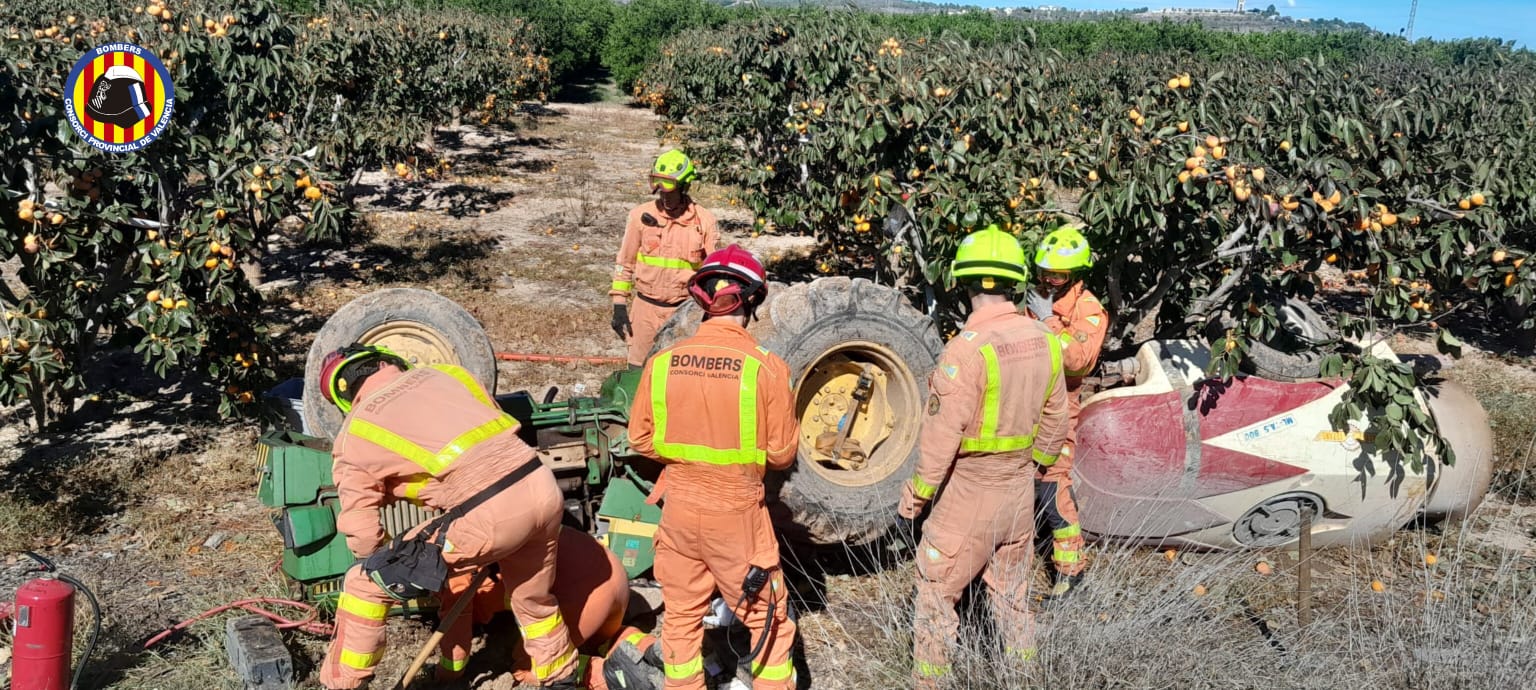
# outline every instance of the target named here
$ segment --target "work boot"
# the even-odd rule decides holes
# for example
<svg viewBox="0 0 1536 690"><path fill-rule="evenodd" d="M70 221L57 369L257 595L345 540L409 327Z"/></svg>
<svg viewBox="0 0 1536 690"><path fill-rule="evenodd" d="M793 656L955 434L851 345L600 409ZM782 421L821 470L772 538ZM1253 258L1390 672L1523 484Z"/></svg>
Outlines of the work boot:
<svg viewBox="0 0 1536 690"><path fill-rule="evenodd" d="M1054 576L1054 581L1052 589L1042 597L1045 602L1060 602L1079 590L1084 577L1082 573L1074 575L1064 575L1058 572Z"/></svg>
<svg viewBox="0 0 1536 690"><path fill-rule="evenodd" d="M550 690L579 690L585 686L585 683L579 678L577 673L572 673L565 678L555 681L550 684L538 686Z"/></svg>
<svg viewBox="0 0 1536 690"><path fill-rule="evenodd" d="M610 690L661 690L665 682L660 663L654 666L644 662L644 657L636 657L637 651L631 646L622 646L615 649L604 661L602 670L604 678ZM659 648L660 644L652 646L652 650ZM647 650L647 656L651 650Z"/></svg>

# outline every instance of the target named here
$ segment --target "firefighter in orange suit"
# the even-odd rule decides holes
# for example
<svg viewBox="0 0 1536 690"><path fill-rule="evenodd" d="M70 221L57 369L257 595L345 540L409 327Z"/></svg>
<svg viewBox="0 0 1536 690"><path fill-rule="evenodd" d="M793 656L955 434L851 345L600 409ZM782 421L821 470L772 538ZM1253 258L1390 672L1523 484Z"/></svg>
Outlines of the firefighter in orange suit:
<svg viewBox="0 0 1536 690"><path fill-rule="evenodd" d="M920 437L920 458L916 472L906 485L897 511L905 522L916 518L943 486L944 491L927 519L915 558L918 575L914 628L915 684L921 688L937 687L951 677L948 649L955 642L959 621L954 607L966 586L978 575L983 575L1008 654L1029 662L1035 655L1033 621L1027 598L1033 554L1035 465L1055 464L1067 431L1068 412L1059 341L1038 323L1019 313L1010 298L1014 290L1028 282L1024 253L1016 239L993 226L966 236L959 246L951 272L969 295L971 313L961 333L949 342L929 380L930 396Z"/></svg>
<svg viewBox="0 0 1536 690"><path fill-rule="evenodd" d="M779 566L778 546L765 501L763 478L766 469L784 470L794 462L798 445L788 366L780 358L758 345L744 327L767 294L763 268L748 252L734 245L710 255L689 283L689 291L707 314L695 335L655 355L644 368L630 416L629 439L635 451L667 464L656 492L665 498L656 543L654 574L661 587L666 611L661 638L666 688L701 690L706 687L702 653L703 619L716 589L751 631L758 652L750 657L754 689L793 689L795 678L790 655L797 628L787 615L787 593ZM760 585L756 594L743 591L751 575Z"/></svg>
<svg viewBox="0 0 1536 690"><path fill-rule="evenodd" d="M629 599L628 577L617 557L589 534L567 526L562 528L559 538L554 592L559 602L562 618L567 621L572 643L581 654L578 673L587 677L584 687L601 688L601 656L620 633ZM437 680L445 682L459 679L468 663L474 624L485 625L497 612L509 610L505 587L500 581L487 579L474 594L472 607L445 630L441 641ZM512 653L513 674L518 683L534 685L538 682L531 660L520 644ZM440 594L442 610L449 610L459 597L471 595L465 591L474 575L466 570L451 581L448 588Z"/></svg>
<svg viewBox="0 0 1536 690"><path fill-rule="evenodd" d="M414 368L384 347L354 345L331 354L322 368L320 386L324 396L346 415L333 447L333 474L342 506L336 525L357 558L395 553L381 526L379 511L386 503L404 500L446 511L476 499L464 515L448 524L442 540L442 560L449 576L497 562L538 680L545 686L570 686L578 657L552 590L563 506L562 495L552 472L535 457L535 451L517 437L518 422L501 411L489 394L461 367L442 365ZM399 585L361 563L347 571L336 615L336 632L320 670L321 684L330 689L357 688L372 676L384 644L386 615ZM488 490L514 475L522 478L487 497Z"/></svg>
<svg viewBox="0 0 1536 690"><path fill-rule="evenodd" d="M657 200L635 207L629 214L609 293L613 301L612 328L628 345L628 363L638 369L645 361L661 326L688 297L689 279L707 255L715 250L719 241L719 231L715 215L688 197L688 187L697 176L693 161L680 151L670 150L657 159L650 177L652 192L658 195ZM632 292L635 297L633 304L628 303Z"/></svg>
<svg viewBox="0 0 1536 690"><path fill-rule="evenodd" d="M1037 247L1033 261L1039 272L1039 283L1028 293L1026 304L1029 311L1057 336L1062 348L1070 415L1068 437L1057 464L1042 468L1037 480L1037 509L1044 523L1052 532L1052 558L1055 576L1049 599L1060 599L1075 591L1081 582L1085 565L1082 555L1084 544L1071 479L1071 472L1083 380L1095 367L1106 335L1108 318L1105 308L1083 284L1080 274L1092 266L1091 249L1085 236L1075 227L1062 227L1048 234Z"/></svg>

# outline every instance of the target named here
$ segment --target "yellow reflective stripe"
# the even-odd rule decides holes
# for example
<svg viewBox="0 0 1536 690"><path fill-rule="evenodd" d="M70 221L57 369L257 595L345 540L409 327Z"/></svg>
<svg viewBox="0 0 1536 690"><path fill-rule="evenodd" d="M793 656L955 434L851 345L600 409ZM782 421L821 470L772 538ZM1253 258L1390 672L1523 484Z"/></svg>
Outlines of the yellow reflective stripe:
<svg viewBox="0 0 1536 690"><path fill-rule="evenodd" d="M366 670L370 669L376 665L381 657L381 652L377 651L370 653L361 653L349 649L343 648L340 653L339 658L340 664L347 667L360 670Z"/></svg>
<svg viewBox="0 0 1536 690"><path fill-rule="evenodd" d="M515 419L508 415L503 414L499 417L466 432L453 440L443 449L438 452L436 456L445 468L461 455L480 443L510 429L516 429L518 425Z"/></svg>
<svg viewBox="0 0 1536 690"><path fill-rule="evenodd" d="M644 640L646 633L637 631L624 638L624 642L626 642L638 646L640 642Z"/></svg>
<svg viewBox="0 0 1536 690"><path fill-rule="evenodd" d="M738 447L741 451L753 453L762 462L766 462L766 453L758 449L757 385L761 362L753 357L744 357L743 370L738 393L739 431L740 442Z"/></svg>
<svg viewBox="0 0 1536 690"><path fill-rule="evenodd" d="M440 657L439 664L440 667L450 672L459 672L464 670L467 666L468 658L458 659L454 659L450 657Z"/></svg>
<svg viewBox="0 0 1536 690"><path fill-rule="evenodd" d="M931 499L937 491L937 487L930 485L923 480L918 474L914 474L910 481L913 492L918 498L927 499Z"/></svg>
<svg viewBox="0 0 1536 690"><path fill-rule="evenodd" d="M405 499L414 503L420 504L419 493L427 485L429 477L422 475L413 475L413 478L404 484L403 494Z"/></svg>
<svg viewBox="0 0 1536 690"><path fill-rule="evenodd" d="M1079 536L1081 532L1080 524L1073 524L1063 528L1053 530L1053 538L1059 540L1064 540Z"/></svg>
<svg viewBox="0 0 1536 690"><path fill-rule="evenodd" d="M703 672L703 664L702 655L699 655L688 661L682 664L676 664L664 663L664 672L667 678L677 680L684 680Z"/></svg>
<svg viewBox="0 0 1536 690"><path fill-rule="evenodd" d="M429 473L435 475L441 471L434 454L394 433L368 421L354 418L350 423L348 429L349 433L399 455L421 467Z"/></svg>
<svg viewBox="0 0 1536 690"><path fill-rule="evenodd" d="M549 678L557 671L566 664L570 662L577 651L573 648L568 650L552 661L548 663L535 666L534 670L535 676L541 680L545 680Z"/></svg>
<svg viewBox="0 0 1536 690"><path fill-rule="evenodd" d="M652 360L651 404L654 422L653 447L658 454L665 458L718 465L765 464L767 452L758 447L758 426L756 392L761 361L745 355L738 394L739 434L738 448L720 449L702 445L667 442L668 412L666 392L670 368L670 357L658 356Z"/></svg>
<svg viewBox="0 0 1536 690"><path fill-rule="evenodd" d="M792 660L787 659L783 662L772 666L765 666L762 662L754 661L750 673L752 677L768 681L780 681L790 679L794 674L794 670Z"/></svg>
<svg viewBox="0 0 1536 690"><path fill-rule="evenodd" d="M640 251L637 255L637 260L641 263L666 269L685 270L696 270L697 266L687 260L653 256Z"/></svg>
<svg viewBox="0 0 1536 690"><path fill-rule="evenodd" d="M563 619L561 614L558 610L554 615L521 627L521 630L524 640L531 640L546 636L554 631L558 628L563 625Z"/></svg>
<svg viewBox="0 0 1536 690"><path fill-rule="evenodd" d="M365 600L344 592L338 598L337 609L368 620L381 621L386 619L390 607L386 604L376 603Z"/></svg>
<svg viewBox="0 0 1536 690"><path fill-rule="evenodd" d="M933 664L922 661L917 661L916 666L918 674L924 677L933 678L941 677L947 675L951 672L951 666L947 664Z"/></svg>
<svg viewBox="0 0 1536 690"><path fill-rule="evenodd" d="M1068 563L1075 563L1080 561L1080 553L1076 551L1064 550L1053 547L1053 561Z"/></svg>
<svg viewBox="0 0 1536 690"><path fill-rule="evenodd" d="M1058 461L1059 455L1046 454L1037 449L1032 451L1032 458L1040 465L1048 467L1053 465Z"/></svg>
<svg viewBox="0 0 1536 690"><path fill-rule="evenodd" d="M708 446L692 444L653 443L657 453L666 458L717 465L766 464L766 452L759 450L716 449Z"/></svg>
<svg viewBox="0 0 1536 690"><path fill-rule="evenodd" d="M494 409L500 409L487 394L483 388L466 369L455 365L443 364L433 364L428 367L444 373L453 377L462 385L479 401L483 404Z"/></svg>
<svg viewBox="0 0 1536 690"><path fill-rule="evenodd" d="M354 419L350 422L349 432L363 439L404 457L433 476L439 476L459 457L479 443L504 431L517 428L517 421L504 413L497 418L468 431L456 438L441 450L434 453L392 432L366 420Z"/></svg>
<svg viewBox="0 0 1536 690"><path fill-rule="evenodd" d="M996 453L1022 450L1031 448L1034 440L1034 435L1027 436L1004 436L987 439L970 438L962 440L961 448L966 451Z"/></svg>
<svg viewBox="0 0 1536 690"><path fill-rule="evenodd" d="M1001 377L1000 368L994 346L989 343L978 349L985 362L986 376L986 384L982 407L982 420L976 436L962 439L961 450L976 452L1006 452L1027 449L1033 445L1034 436L997 436L997 430L1000 414L1000 399Z"/></svg>
<svg viewBox="0 0 1536 690"><path fill-rule="evenodd" d="M1051 364L1051 369L1050 376L1044 399L1048 401L1054 392L1056 377L1062 370L1062 345L1054 339L1047 338L1048 348L1050 354Z"/></svg>
<svg viewBox="0 0 1536 690"><path fill-rule="evenodd" d="M1001 377L999 364L994 346L989 343L980 348L980 353L984 359L986 368L986 381L982 412L982 420L978 435L980 439L989 439L995 437L1000 415L1000 395Z"/></svg>
<svg viewBox="0 0 1536 690"><path fill-rule="evenodd" d="M630 292L634 284L630 281L618 281L616 280L611 282L611 290L621 292Z"/></svg>

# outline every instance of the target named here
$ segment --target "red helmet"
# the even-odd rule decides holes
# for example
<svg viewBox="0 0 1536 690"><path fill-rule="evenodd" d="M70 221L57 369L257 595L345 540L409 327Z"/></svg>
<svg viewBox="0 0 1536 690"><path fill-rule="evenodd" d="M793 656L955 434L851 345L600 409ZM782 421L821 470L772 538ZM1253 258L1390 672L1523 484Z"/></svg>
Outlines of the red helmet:
<svg viewBox="0 0 1536 690"><path fill-rule="evenodd" d="M746 303L749 312L766 299L767 289L764 267L751 253L735 244L710 254L689 280L688 289L693 298L711 316L726 315Z"/></svg>

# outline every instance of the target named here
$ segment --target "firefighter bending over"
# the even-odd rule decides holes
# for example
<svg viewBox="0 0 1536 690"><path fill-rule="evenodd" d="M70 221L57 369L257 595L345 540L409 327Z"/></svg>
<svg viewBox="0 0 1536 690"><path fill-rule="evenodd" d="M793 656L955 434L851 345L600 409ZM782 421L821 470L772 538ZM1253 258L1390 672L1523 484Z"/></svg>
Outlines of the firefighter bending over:
<svg viewBox="0 0 1536 690"><path fill-rule="evenodd" d="M544 687L573 687L577 656L553 590L563 499L553 474L516 435L518 425L463 368L444 364L412 369L405 360L383 347L354 345L327 356L318 381L324 396L346 415L333 447L333 473L342 505L336 526L361 562L346 572L336 614L336 631L320 670L320 682L331 690L357 688L372 677L384 643L386 614L394 602L437 593L453 575L497 563L537 681ZM382 506L401 499L445 511L444 519L418 526L411 535L388 542L378 514Z"/></svg>

